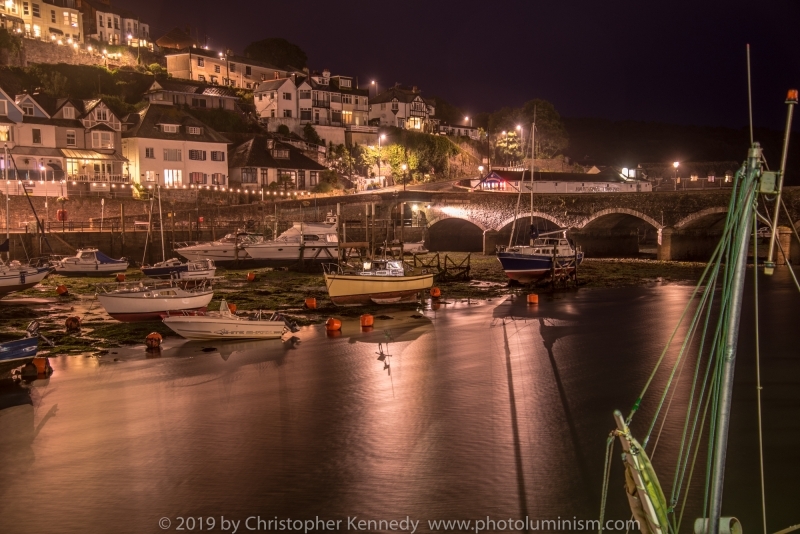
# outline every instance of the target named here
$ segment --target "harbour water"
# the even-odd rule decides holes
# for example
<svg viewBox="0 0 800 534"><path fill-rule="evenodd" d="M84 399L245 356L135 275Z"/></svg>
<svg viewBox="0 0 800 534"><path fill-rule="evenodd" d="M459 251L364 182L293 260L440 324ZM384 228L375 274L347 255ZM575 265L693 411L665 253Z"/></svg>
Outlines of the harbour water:
<svg viewBox="0 0 800 534"><path fill-rule="evenodd" d="M239 521L238 532L247 532L246 518L343 520L339 531L348 531L348 518L419 521L417 532L431 532L430 519L470 519L591 520L599 515L606 438L613 425L612 410L629 411L693 290L677 283L653 286L579 291L542 297L537 306L528 306L523 298L475 302L453 302L420 312L387 312L371 332L362 332L357 323L346 322L340 336L329 337L322 326L307 327L288 340L238 343L168 343L158 357L149 357L141 347L116 351L102 357L53 357L54 376L25 387L5 385L0 389L0 531L11 533L111 532L138 533L188 530L225 531L221 519ZM761 280L762 369L768 515L771 533L800 521L797 507L800 439L800 328L800 299L785 269ZM761 529L751 297L748 290L736 376L724 512L739 517L748 533ZM686 389L678 387L654 460L665 489L670 487L680 436ZM607 518L629 520L619 448L615 451ZM702 510L702 468L697 470L682 532L689 532ZM632 426L636 435L644 434L657 397L650 395ZM663 372L652 386L656 392L665 384ZM392 355L378 362L379 351Z"/></svg>

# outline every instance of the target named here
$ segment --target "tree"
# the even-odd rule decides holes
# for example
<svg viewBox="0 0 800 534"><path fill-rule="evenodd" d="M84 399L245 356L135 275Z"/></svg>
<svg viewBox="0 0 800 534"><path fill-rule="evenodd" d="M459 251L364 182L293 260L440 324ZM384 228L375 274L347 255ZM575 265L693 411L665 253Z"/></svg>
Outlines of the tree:
<svg viewBox="0 0 800 534"><path fill-rule="evenodd" d="M318 145L324 145L324 143L311 123L307 123L304 127L303 132L304 139L308 142Z"/></svg>
<svg viewBox="0 0 800 534"><path fill-rule="evenodd" d="M567 148L569 141L568 134L558 113L550 102L540 99L534 99L525 103L523 107L523 114L529 124L533 122L535 112L536 132L536 137L535 141L537 158L548 159Z"/></svg>
<svg viewBox="0 0 800 534"><path fill-rule="evenodd" d="M302 69L307 66L307 55L300 47L281 38L269 38L251 43L244 49L245 55L250 58L261 61L282 69L293 67L297 69Z"/></svg>

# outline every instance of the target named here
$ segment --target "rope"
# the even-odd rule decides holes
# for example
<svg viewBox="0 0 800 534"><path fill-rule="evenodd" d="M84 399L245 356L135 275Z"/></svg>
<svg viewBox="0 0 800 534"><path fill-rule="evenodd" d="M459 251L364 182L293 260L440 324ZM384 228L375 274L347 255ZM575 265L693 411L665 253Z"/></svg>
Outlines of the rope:
<svg viewBox="0 0 800 534"><path fill-rule="evenodd" d="M599 520L599 529L598 534L602 534L607 500L608 489L610 481L611 458L613 454L613 449L615 433L612 431L607 439L606 447L603 484L602 489L601 504Z"/></svg>
<svg viewBox="0 0 800 534"><path fill-rule="evenodd" d="M758 262L757 223L757 216L754 211L753 220L753 241L754 275L754 306L755 328L755 348L756 370L757 410L760 474L762 515L763 529L764 534L767 534L767 525L765 495L764 456L763 449L762 418L761 393L762 390L760 372L760 353L759 322L758 293ZM777 239L778 243L780 247L780 240ZM784 257L788 263L788 258Z"/></svg>

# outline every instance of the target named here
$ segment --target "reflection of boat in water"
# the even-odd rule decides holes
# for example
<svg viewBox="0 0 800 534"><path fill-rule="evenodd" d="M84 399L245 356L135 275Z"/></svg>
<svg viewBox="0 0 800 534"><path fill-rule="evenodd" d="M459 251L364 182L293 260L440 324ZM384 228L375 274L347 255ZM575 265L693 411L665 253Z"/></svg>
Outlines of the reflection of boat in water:
<svg viewBox="0 0 800 534"><path fill-rule="evenodd" d="M216 241L200 243L195 242L191 243L189 242L179 243L175 251L180 255L191 261L206 259L212 260L216 262L231 262L239 260L250 259L250 256L246 253L245 247L253 244L259 243L264 239L259 235L242 232L226 234L224 237Z"/></svg>
<svg viewBox="0 0 800 534"><path fill-rule="evenodd" d="M174 355L178 357L190 356L194 357L203 354L212 354L217 353L227 362L232 356L237 363L243 363L277 359L282 358L287 350L292 349L297 338L291 337L286 339L246 340L219 339L212 342L208 340L190 340L172 349Z"/></svg>
<svg viewBox="0 0 800 534"><path fill-rule="evenodd" d="M285 319L283 315L276 313L263 313L259 309L254 315L248 316L236 315L231 312L226 301L222 299L219 312L193 312L180 311L172 314L168 313L163 322L171 329L184 338L196 340L239 339L272 339L279 338L287 331L297 331L297 326Z"/></svg>
<svg viewBox="0 0 800 534"><path fill-rule="evenodd" d="M423 270L407 272L403 262L399 260L376 260L363 262L359 268L350 269L333 264L324 265L326 271L324 275L326 286L332 302L337 305L351 305L375 303L384 304L395 303L415 300L418 293L429 289L433 283L433 273L428 273Z"/></svg>
<svg viewBox="0 0 800 534"><path fill-rule="evenodd" d="M213 290L206 280L189 282L196 285L191 287L186 283L180 283L176 281L155 281L121 284L98 284L97 289L97 298L110 316L120 321L135 321L158 320L166 312L182 310L205 310L213 295Z"/></svg>
<svg viewBox="0 0 800 534"><path fill-rule="evenodd" d="M0 343L0 376L16 368L33 361L38 349L38 337L27 337L21 339Z"/></svg>
<svg viewBox="0 0 800 534"><path fill-rule="evenodd" d="M0 297L12 292L25 290L34 286L48 276L52 269L49 265L45 266L38 266L26 265L15 260L7 263L0 261Z"/></svg>
<svg viewBox="0 0 800 534"><path fill-rule="evenodd" d="M176 258L173 258L168 260L156 263L151 266L143 266L141 269L144 275L153 278L168 278L191 279L214 278L216 271L216 267L213 260L205 259L183 262Z"/></svg>
<svg viewBox="0 0 800 534"><path fill-rule="evenodd" d="M126 271L129 265L127 260L123 259L114 259L109 257L95 248L86 248L84 249L79 249L75 256L63 258L55 262L54 268L56 273L63 275L88 275L120 273Z"/></svg>
<svg viewBox="0 0 800 534"><path fill-rule="evenodd" d="M269 262L329 261L337 256L338 240L336 227L330 224L322 223L302 223L297 223L273 240L249 244L245 246L246 253L255 260Z"/></svg>

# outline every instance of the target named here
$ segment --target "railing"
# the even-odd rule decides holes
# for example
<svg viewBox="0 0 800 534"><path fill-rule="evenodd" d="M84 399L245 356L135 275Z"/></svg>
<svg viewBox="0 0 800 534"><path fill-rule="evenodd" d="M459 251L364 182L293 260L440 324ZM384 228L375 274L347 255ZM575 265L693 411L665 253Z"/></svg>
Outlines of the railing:
<svg viewBox="0 0 800 534"><path fill-rule="evenodd" d="M80 175L68 175L66 179L69 181L87 183L85 182L96 183L119 183L126 184L130 183L130 175L114 174L110 174L88 175L82 174Z"/></svg>
<svg viewBox="0 0 800 534"><path fill-rule="evenodd" d="M360 125L348 124L346 126L346 130L351 131L357 132L374 133L378 133L378 127L372 126Z"/></svg>
<svg viewBox="0 0 800 534"><path fill-rule="evenodd" d="M312 107L323 108L330 108L330 101L318 100L312 100Z"/></svg>

